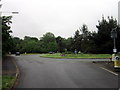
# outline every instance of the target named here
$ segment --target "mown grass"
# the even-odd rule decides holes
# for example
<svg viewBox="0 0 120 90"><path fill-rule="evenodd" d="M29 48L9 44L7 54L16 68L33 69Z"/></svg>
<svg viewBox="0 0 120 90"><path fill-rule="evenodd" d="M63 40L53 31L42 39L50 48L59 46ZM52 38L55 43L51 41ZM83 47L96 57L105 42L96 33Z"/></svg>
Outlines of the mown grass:
<svg viewBox="0 0 120 90"><path fill-rule="evenodd" d="M63 54L58 53L54 54L42 54L41 57L55 58L77 58L75 59L79 58L83 58L81 59L88 58L111 58L111 55L109 54Z"/></svg>
<svg viewBox="0 0 120 90"><path fill-rule="evenodd" d="M0 90L2 89L2 76L0 74Z"/></svg>
<svg viewBox="0 0 120 90"><path fill-rule="evenodd" d="M5 76L2 76L2 90L5 90L9 88L13 85L15 81L15 77L11 76L7 76L9 75Z"/></svg>

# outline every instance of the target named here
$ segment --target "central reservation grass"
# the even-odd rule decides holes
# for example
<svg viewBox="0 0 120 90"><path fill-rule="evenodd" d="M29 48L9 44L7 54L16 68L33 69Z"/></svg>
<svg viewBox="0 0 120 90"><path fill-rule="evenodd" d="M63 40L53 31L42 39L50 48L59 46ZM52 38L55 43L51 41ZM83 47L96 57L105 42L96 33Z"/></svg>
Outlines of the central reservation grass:
<svg viewBox="0 0 120 90"><path fill-rule="evenodd" d="M55 54L42 54L41 57L55 58L73 58L71 59L76 58L76 59L79 58L77 59L82 58L80 59L89 58L111 58L111 55L109 54L63 54L57 53Z"/></svg>

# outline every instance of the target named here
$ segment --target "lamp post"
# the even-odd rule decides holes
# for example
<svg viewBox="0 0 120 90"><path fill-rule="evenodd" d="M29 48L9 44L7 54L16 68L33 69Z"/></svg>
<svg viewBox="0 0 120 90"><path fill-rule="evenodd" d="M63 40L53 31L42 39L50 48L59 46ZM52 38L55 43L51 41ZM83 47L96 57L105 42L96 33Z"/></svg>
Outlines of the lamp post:
<svg viewBox="0 0 120 90"><path fill-rule="evenodd" d="M113 38L114 44L113 53L115 54L117 52L116 45L116 40L115 40L117 37L117 32L115 27L113 30L112 28L111 34L111 38Z"/></svg>
<svg viewBox="0 0 120 90"><path fill-rule="evenodd" d="M113 52L114 54L112 54L112 59L114 62L114 69L115 71L120 70L120 58L119 57L115 55L117 52L115 39L117 38L117 33L116 28L114 29L112 29L111 34L111 38L113 38L114 42L114 47Z"/></svg>

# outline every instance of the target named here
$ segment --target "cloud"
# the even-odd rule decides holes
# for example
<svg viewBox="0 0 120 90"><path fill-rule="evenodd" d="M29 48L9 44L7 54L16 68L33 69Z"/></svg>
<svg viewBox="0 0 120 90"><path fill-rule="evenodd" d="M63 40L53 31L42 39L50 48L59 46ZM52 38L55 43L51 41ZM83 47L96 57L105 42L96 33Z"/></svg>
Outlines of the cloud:
<svg viewBox="0 0 120 90"><path fill-rule="evenodd" d="M84 23L87 24L89 29L92 30L96 30L96 25L98 20L101 19L103 13L105 17L106 16L111 16L111 15L117 18L117 5L119 0L4 0L3 3L3 11L19 11L19 15L13 15L13 24L12 28L14 33L12 34L15 36L23 37L26 35L36 36L38 37L42 36L45 32L52 32L57 36L59 35L64 37L68 37L74 34L75 30L76 30L84 24Z"/></svg>

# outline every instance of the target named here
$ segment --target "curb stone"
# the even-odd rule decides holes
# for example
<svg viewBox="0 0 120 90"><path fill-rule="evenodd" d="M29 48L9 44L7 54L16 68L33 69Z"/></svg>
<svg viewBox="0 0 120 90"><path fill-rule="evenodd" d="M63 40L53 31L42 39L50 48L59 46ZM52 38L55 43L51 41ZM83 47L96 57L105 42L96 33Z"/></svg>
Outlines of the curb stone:
<svg viewBox="0 0 120 90"><path fill-rule="evenodd" d="M16 68L15 80L13 84L10 88L10 90L14 90L13 89L17 84L18 78L19 80L20 70L15 60L12 59L12 61L14 64Z"/></svg>

